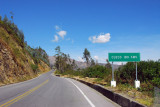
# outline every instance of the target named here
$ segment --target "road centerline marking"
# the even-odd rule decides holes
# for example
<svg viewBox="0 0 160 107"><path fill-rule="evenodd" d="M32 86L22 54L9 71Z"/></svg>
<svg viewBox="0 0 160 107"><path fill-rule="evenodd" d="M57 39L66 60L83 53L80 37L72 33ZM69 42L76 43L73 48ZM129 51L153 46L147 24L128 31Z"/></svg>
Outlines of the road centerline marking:
<svg viewBox="0 0 160 107"><path fill-rule="evenodd" d="M48 82L50 80L47 80L45 81L39 85L24 93L16 97L1 105L0 106L1 107L7 107L16 102L28 95L35 91Z"/></svg>
<svg viewBox="0 0 160 107"><path fill-rule="evenodd" d="M74 84L71 80L67 79L67 80L73 84L81 93L85 98L91 106L91 107L95 107L95 106L91 101L83 92L78 86Z"/></svg>

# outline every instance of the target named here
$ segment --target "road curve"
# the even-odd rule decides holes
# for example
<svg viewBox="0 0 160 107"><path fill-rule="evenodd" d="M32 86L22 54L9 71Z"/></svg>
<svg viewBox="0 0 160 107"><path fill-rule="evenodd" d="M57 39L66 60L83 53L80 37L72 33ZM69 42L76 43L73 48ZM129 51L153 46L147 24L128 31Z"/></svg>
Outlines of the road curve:
<svg viewBox="0 0 160 107"><path fill-rule="evenodd" d="M19 83L15 84L8 85L6 86L0 87L0 107L115 107L119 105L117 105L106 98L102 95L96 91L85 85L77 81L67 78L63 78L57 77L53 75L53 71L50 71L34 79Z"/></svg>

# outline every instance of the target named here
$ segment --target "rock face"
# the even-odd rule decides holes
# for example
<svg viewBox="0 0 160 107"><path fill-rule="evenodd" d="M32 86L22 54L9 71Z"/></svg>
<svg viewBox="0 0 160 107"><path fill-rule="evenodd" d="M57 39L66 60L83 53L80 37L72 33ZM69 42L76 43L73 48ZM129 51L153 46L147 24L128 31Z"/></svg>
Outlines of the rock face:
<svg viewBox="0 0 160 107"><path fill-rule="evenodd" d="M31 65L32 64L34 64L34 62L33 60L27 51L20 46L18 44L12 37L12 35L9 35L7 31L5 31L1 26L0 29L0 86L2 85L19 82L22 81L29 79L30 79L36 76L37 74L34 73L32 68ZM50 70L50 68L47 64L42 61L41 60L38 64L39 72L45 72Z"/></svg>
<svg viewBox="0 0 160 107"><path fill-rule="evenodd" d="M19 74L17 73L20 72L21 72L22 69L20 68L16 62L14 57L13 56L7 48L7 46L5 46L1 41L0 46L0 81L5 83L6 82L7 84L7 81L10 81L11 83L15 81L14 80L16 81L16 79L11 80L8 78L12 77L15 77ZM14 71L17 71L19 71L18 72L17 72Z"/></svg>

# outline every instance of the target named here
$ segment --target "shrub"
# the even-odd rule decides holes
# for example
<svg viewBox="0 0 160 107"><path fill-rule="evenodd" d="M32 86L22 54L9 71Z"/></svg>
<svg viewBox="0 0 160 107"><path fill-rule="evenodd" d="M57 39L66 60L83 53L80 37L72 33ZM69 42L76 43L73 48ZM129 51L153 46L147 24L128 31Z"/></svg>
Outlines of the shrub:
<svg viewBox="0 0 160 107"><path fill-rule="evenodd" d="M60 71L57 70L53 73L57 74L60 74Z"/></svg>
<svg viewBox="0 0 160 107"><path fill-rule="evenodd" d="M40 70L38 70L38 65L37 64L33 65L35 64L31 64L31 67L35 74L36 73Z"/></svg>
<svg viewBox="0 0 160 107"><path fill-rule="evenodd" d="M141 89L139 90L144 91L153 91L154 89L154 87L152 83L148 82L145 82L141 83Z"/></svg>
<svg viewBox="0 0 160 107"><path fill-rule="evenodd" d="M138 79L141 81L142 85L141 87L145 87L142 90L148 90L148 91L152 89L153 87L153 85L159 87L160 87L160 61L142 61L137 63L138 69ZM115 72L117 81L118 81L123 84L126 83L133 84L136 77L136 75L135 64L132 62L128 62L128 63L120 68ZM146 88L149 87L149 89L145 89L146 86Z"/></svg>
<svg viewBox="0 0 160 107"><path fill-rule="evenodd" d="M72 75L86 77L95 78L99 78L103 79L110 75L111 71L110 73L111 70L103 66L99 65L94 65L96 66L92 66L81 70L79 68L77 71L73 70L67 70L64 72L60 74L64 75L68 74Z"/></svg>

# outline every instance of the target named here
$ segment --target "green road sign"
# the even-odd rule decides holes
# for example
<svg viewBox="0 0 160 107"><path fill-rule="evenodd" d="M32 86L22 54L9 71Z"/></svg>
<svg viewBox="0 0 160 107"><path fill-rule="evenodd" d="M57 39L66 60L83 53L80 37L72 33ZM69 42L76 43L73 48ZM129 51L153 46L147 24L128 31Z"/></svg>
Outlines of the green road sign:
<svg viewBox="0 0 160 107"><path fill-rule="evenodd" d="M140 60L140 53L108 53L108 58L110 62L139 62Z"/></svg>

